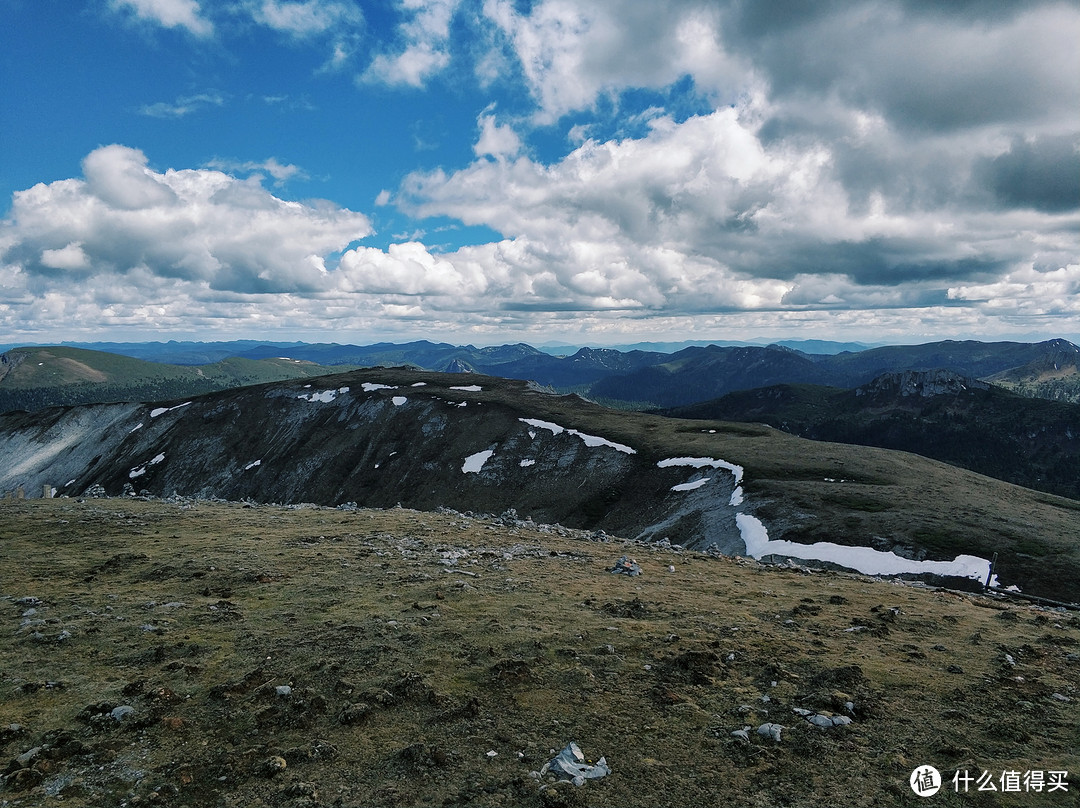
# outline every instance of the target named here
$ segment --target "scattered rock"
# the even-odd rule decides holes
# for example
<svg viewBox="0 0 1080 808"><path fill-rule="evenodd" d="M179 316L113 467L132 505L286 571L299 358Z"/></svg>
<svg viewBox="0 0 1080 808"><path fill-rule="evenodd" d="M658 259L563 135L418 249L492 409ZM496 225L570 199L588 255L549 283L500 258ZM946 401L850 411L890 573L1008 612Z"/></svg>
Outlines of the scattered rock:
<svg viewBox="0 0 1080 808"><path fill-rule="evenodd" d="M784 727L775 723L768 722L760 725L756 731L758 735L764 738L770 738L775 742L779 743L781 739L781 733Z"/></svg>
<svg viewBox="0 0 1080 808"><path fill-rule="evenodd" d="M122 705L116 707L110 711L110 716L119 723L127 719L135 713L134 707L127 705Z"/></svg>
<svg viewBox="0 0 1080 808"><path fill-rule="evenodd" d="M345 704L338 713L337 719L339 723L348 726L355 726L360 725L367 721L371 714L371 707L366 703L358 702Z"/></svg>
<svg viewBox="0 0 1080 808"><path fill-rule="evenodd" d="M15 771L5 777L4 782L5 790L13 792L18 792L28 790L40 785L44 778L44 774L36 769L23 768Z"/></svg>
<svg viewBox="0 0 1080 808"><path fill-rule="evenodd" d="M256 766L256 772L265 776L272 777L279 773L287 768L287 762L282 756L271 756L259 762Z"/></svg>

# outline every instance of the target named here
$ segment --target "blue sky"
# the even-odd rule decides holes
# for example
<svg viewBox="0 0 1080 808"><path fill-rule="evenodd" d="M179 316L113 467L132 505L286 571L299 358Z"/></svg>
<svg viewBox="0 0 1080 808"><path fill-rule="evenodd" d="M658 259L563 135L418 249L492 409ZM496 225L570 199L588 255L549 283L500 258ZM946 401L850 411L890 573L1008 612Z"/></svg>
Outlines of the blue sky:
<svg viewBox="0 0 1080 808"><path fill-rule="evenodd" d="M1078 338L1080 325L1080 6L1075 2L828 1L642 0L0 0L0 343L108 340L265 338L353 342L423 337L481 344L517 341L610 344L639 340L809 338L906 342L945 338Z"/></svg>

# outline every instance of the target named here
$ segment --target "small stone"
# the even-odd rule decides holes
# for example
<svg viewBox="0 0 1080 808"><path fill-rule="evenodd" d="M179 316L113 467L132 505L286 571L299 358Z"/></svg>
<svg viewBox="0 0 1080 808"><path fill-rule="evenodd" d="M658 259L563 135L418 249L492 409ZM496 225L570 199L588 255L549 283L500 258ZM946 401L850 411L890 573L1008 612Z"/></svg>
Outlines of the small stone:
<svg viewBox="0 0 1080 808"><path fill-rule="evenodd" d="M291 686L287 685L280 685L275 688L275 692L277 696L282 697L287 697L291 695L292 691Z"/></svg>
<svg viewBox="0 0 1080 808"><path fill-rule="evenodd" d="M26 768L32 765L40 755L43 750L43 746L36 746L16 758L16 762L20 768Z"/></svg>
<svg viewBox="0 0 1080 808"><path fill-rule="evenodd" d="M764 723L758 727L756 731L759 736L771 738L776 742L781 741L781 731L784 729L781 725L773 723Z"/></svg>
<svg viewBox="0 0 1080 808"><path fill-rule="evenodd" d="M260 763L258 767L265 776L271 777L283 771L287 768L287 763L285 759L279 756L271 756Z"/></svg>
<svg viewBox="0 0 1080 808"><path fill-rule="evenodd" d="M1070 697L1060 693L1056 692L1052 694L1051 698L1055 700L1064 703L1072 702Z"/></svg>
<svg viewBox="0 0 1080 808"><path fill-rule="evenodd" d="M122 705L113 709L110 714L113 719L119 722L124 720L135 712L135 709L129 705Z"/></svg>

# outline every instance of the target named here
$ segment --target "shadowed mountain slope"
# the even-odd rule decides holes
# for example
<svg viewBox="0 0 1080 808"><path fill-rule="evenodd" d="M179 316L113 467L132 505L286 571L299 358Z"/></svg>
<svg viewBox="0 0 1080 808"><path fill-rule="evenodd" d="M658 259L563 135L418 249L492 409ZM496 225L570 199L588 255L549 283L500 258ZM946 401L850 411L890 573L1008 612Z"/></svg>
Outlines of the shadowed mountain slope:
<svg viewBox="0 0 1080 808"><path fill-rule="evenodd" d="M1022 397L989 384L944 371L889 373L851 391L819 386L782 385L733 393L716 400L664 411L671 416L765 423L802 437L909 451L1030 488L1080 499L1080 405Z"/></svg>

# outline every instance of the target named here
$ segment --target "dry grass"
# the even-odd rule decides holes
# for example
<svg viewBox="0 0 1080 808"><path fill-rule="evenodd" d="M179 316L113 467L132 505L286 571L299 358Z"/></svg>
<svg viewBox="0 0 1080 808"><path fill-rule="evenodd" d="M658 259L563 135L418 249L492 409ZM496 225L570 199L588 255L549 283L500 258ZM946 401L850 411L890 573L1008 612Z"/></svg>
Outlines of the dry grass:
<svg viewBox="0 0 1080 808"><path fill-rule="evenodd" d="M4 761L45 745L21 775L12 764L0 805L375 806L473 805L713 806L915 805L906 780L916 764L932 764L943 771L1066 770L1077 781L1080 624L1076 615L833 573L810 573L671 549L588 540L588 534L402 509L379 511L107 500L3 502L0 512L0 728L17 722L24 731L0 730ZM532 773L569 740L612 765L612 775L582 787L541 788ZM926 805L1074 806L1080 782L1069 782L1069 793L953 795L950 785ZM820 731L792 713L794 707L842 713L847 700L854 704L853 724ZM738 742L729 733L769 720L786 726L781 741ZM624 553L635 555L645 573L635 579L606 571ZM120 722L107 712L125 704L135 711ZM286 770L269 775L267 760L283 757Z"/></svg>

